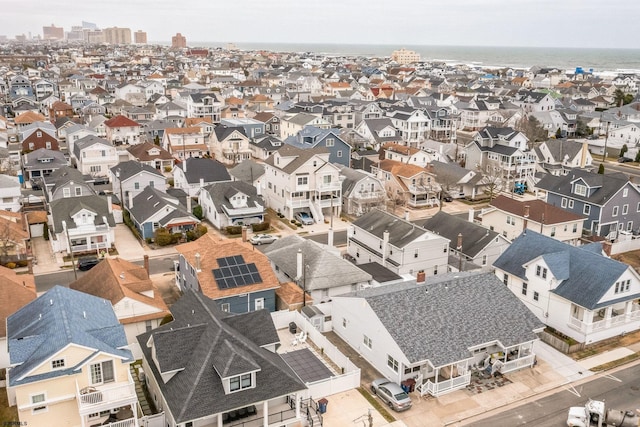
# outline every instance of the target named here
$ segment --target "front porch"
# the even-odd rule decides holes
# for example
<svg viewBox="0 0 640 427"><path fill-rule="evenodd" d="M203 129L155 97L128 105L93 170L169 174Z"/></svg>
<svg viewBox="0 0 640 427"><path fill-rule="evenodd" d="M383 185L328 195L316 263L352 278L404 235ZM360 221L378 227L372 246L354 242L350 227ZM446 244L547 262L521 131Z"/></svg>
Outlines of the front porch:
<svg viewBox="0 0 640 427"><path fill-rule="evenodd" d="M422 396L429 394L436 397L470 386L472 378L491 378L528 367L532 367L535 362L535 355L532 350L534 342L528 342L510 346L504 346L497 342L470 349L471 353L469 358L445 365L434 367L428 362L418 366L405 369L405 373L415 371L419 366L419 373L416 379L416 391Z"/></svg>
<svg viewBox="0 0 640 427"><path fill-rule="evenodd" d="M584 343L597 341L624 333L633 331L640 328L640 304L631 300L622 302L594 310L587 310L574 305L572 308L572 313L569 320L568 327L583 335L580 337L573 337Z"/></svg>

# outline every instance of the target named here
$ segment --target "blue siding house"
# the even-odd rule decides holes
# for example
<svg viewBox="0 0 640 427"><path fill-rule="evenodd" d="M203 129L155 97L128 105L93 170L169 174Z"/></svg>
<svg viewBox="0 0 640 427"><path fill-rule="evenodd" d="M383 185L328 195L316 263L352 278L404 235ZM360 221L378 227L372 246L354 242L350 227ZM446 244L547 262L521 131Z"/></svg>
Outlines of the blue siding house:
<svg viewBox="0 0 640 427"><path fill-rule="evenodd" d="M340 129L322 129L312 126L306 126L296 135L285 139L283 143L294 146L302 149L306 149L316 147L325 147L329 153L329 162L342 165L349 167L350 165L351 146L339 137Z"/></svg>
<svg viewBox="0 0 640 427"><path fill-rule="evenodd" d="M208 233L197 240L176 247L179 256L178 267L175 273L176 284L182 291L189 290L200 292L209 298L217 302L223 311L239 314L265 309L271 312L276 311L276 291L280 285L268 258L259 251L255 251L249 243L233 240L219 240Z"/></svg>
<svg viewBox="0 0 640 427"><path fill-rule="evenodd" d="M640 190L630 182L628 176L622 173L598 174L579 169L572 169L566 176L557 176L547 175L537 184L537 188L545 190L547 194L546 202L576 214L586 216L585 229L595 235L606 237L613 239L617 238L620 232L640 233Z"/></svg>

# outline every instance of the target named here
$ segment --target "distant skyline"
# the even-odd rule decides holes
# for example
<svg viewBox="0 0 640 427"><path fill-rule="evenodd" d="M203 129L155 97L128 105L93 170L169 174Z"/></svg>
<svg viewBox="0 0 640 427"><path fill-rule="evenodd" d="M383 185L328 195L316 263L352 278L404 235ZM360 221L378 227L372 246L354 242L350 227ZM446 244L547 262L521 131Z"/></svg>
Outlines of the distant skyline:
<svg viewBox="0 0 640 427"><path fill-rule="evenodd" d="M199 42L244 43L375 44L397 47L423 45L602 48L638 48L640 29L632 20L640 11L638 0L463 0L399 0L392 2L357 0L326 0L319 2L284 0L236 0L231 2L148 0L129 1L121 0L85 0L81 2L28 0L9 4L6 0L0 16L0 34L13 38L20 34L42 35L42 27L53 24L69 31L72 25L80 25L83 20L95 23L101 28L118 26L147 32L149 42L168 42L178 31L185 36L189 45Z"/></svg>

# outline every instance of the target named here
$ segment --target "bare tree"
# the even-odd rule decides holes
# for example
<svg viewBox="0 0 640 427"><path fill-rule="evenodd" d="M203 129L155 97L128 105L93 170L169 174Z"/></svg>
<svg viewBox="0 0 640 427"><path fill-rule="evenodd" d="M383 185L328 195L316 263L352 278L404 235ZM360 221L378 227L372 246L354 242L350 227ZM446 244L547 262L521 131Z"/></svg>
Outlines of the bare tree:
<svg viewBox="0 0 640 427"><path fill-rule="evenodd" d="M503 177L502 170L498 162L494 160L485 159L478 169L480 173L482 173L483 177L481 181L484 185L489 195L489 199L491 200L506 188L507 183Z"/></svg>
<svg viewBox="0 0 640 427"><path fill-rule="evenodd" d="M9 255L9 251L14 248L15 244L15 238L13 230L11 221L0 217L0 253L3 257L7 257Z"/></svg>
<svg viewBox="0 0 640 427"><path fill-rule="evenodd" d="M525 134L529 141L529 148L533 150L535 148L539 146L544 141L548 140L548 132L544 128L538 119L533 116L529 115L525 116L516 123L515 129Z"/></svg>

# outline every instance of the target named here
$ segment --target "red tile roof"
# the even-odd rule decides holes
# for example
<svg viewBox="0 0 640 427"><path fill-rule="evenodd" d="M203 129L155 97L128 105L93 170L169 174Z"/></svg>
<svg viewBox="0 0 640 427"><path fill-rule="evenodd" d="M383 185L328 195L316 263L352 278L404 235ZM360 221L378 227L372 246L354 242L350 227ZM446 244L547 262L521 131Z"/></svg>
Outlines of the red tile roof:
<svg viewBox="0 0 640 427"><path fill-rule="evenodd" d="M104 122L105 126L112 128L121 127L139 127L140 124L122 115L117 116Z"/></svg>

